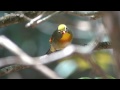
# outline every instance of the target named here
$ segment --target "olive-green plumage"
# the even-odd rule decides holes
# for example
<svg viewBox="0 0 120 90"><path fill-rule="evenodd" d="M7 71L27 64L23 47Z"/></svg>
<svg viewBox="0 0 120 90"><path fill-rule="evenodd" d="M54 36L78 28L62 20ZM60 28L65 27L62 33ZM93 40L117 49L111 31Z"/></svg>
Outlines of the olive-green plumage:
<svg viewBox="0 0 120 90"><path fill-rule="evenodd" d="M50 43L50 48L47 53L48 54L49 54L58 50L62 50L64 48L72 42L73 35L70 29L64 24L60 24L58 27L58 29L54 31L54 32L51 37L49 41Z"/></svg>

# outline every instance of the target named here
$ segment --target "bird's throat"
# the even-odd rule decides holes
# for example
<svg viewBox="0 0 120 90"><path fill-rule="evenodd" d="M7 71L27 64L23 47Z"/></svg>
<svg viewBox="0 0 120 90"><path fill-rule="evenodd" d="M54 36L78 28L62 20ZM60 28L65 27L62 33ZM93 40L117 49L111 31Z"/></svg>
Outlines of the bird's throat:
<svg viewBox="0 0 120 90"><path fill-rule="evenodd" d="M72 39L72 35L68 33L64 33L61 39L60 40L61 43L70 42L71 42Z"/></svg>

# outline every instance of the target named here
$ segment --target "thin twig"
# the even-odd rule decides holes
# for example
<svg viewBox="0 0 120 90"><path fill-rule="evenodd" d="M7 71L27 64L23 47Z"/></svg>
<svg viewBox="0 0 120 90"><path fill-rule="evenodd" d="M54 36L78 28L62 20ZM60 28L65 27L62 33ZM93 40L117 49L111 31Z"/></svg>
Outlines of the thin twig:
<svg viewBox="0 0 120 90"><path fill-rule="evenodd" d="M103 16L102 12L96 11L67 11L66 13L76 16L90 16L90 18L95 20L102 17Z"/></svg>
<svg viewBox="0 0 120 90"><path fill-rule="evenodd" d="M99 11L67 11L65 12L73 15L82 16L89 16L99 14Z"/></svg>
<svg viewBox="0 0 120 90"><path fill-rule="evenodd" d="M37 21L37 24L41 24L40 23L49 19L55 15L61 12L62 11L57 11L49 15L44 18L41 19Z"/></svg>
<svg viewBox="0 0 120 90"><path fill-rule="evenodd" d="M37 21L43 17L46 12L45 10L42 14L40 12L40 15L36 17L31 20L30 21L30 22L26 24L26 27L30 27L31 25L36 24L36 20Z"/></svg>
<svg viewBox="0 0 120 90"><path fill-rule="evenodd" d="M8 14L3 15L5 16L0 17L0 27L3 27L13 24L24 22L27 20L29 20L36 17L37 16L43 13L45 11L18 11ZM89 11L85 12L81 11L63 11L63 13L67 13L75 16L95 16L96 17L101 16L101 13L98 11ZM46 11L46 15L49 15L55 12L56 11ZM26 18L22 16L21 18L21 14L27 17L28 18ZM38 23L40 22L42 21L38 21Z"/></svg>

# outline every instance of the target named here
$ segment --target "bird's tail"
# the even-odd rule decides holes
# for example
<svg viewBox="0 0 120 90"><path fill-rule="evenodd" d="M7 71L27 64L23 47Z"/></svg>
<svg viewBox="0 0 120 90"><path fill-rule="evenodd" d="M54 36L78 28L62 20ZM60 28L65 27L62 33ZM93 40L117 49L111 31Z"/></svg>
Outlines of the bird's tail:
<svg viewBox="0 0 120 90"><path fill-rule="evenodd" d="M46 53L46 54L50 54L57 51L56 50L51 44L50 48Z"/></svg>
<svg viewBox="0 0 120 90"><path fill-rule="evenodd" d="M51 49L50 49L45 53L48 54L52 53Z"/></svg>

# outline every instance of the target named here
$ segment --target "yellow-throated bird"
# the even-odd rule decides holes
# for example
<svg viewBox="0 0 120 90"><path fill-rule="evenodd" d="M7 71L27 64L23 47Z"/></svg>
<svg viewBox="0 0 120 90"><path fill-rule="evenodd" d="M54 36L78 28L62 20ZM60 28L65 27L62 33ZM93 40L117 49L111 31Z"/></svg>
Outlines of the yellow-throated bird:
<svg viewBox="0 0 120 90"><path fill-rule="evenodd" d="M57 27L59 28L55 31L54 32L51 37L49 41L50 43L50 48L46 54L49 54L58 50L62 50L64 48L72 42L73 36L72 32L65 24L61 24Z"/></svg>

